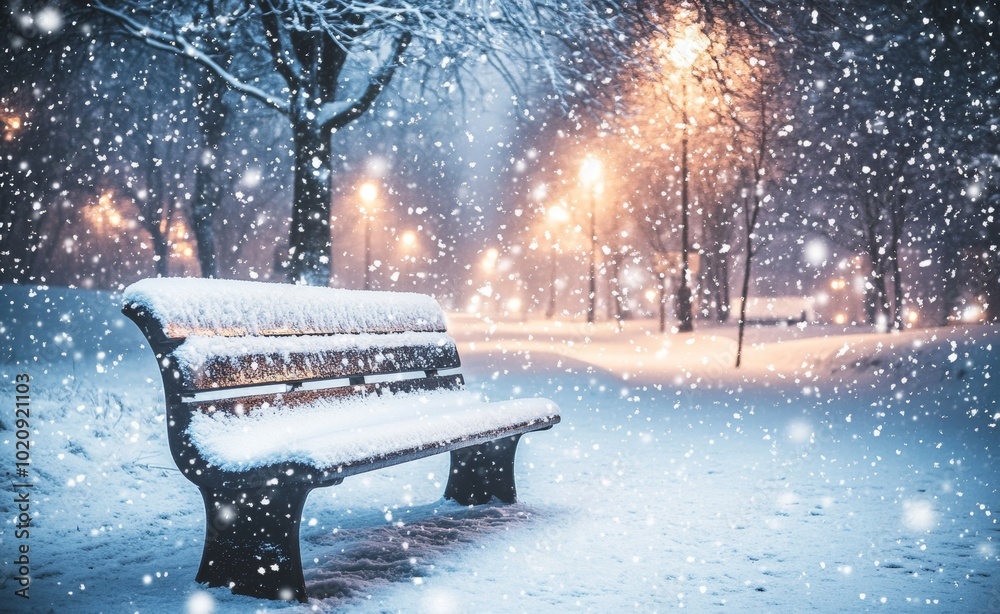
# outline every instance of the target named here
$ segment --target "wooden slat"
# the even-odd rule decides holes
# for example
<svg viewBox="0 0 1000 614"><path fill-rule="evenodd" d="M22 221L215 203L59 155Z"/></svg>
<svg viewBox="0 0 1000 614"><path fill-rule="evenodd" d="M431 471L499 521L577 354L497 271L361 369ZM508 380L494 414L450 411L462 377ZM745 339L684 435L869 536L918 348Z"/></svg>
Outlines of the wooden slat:
<svg viewBox="0 0 1000 614"><path fill-rule="evenodd" d="M444 333L409 333L400 335L378 335L374 346L363 342L353 343L351 335L304 338L247 338L228 340L190 338L173 352L181 373L181 385L188 390L206 390L276 383L345 378L360 376L453 369L461 365L455 342ZM371 341L372 335L359 336ZM203 346L192 352L193 345ZM419 344L402 345L406 341Z"/></svg>
<svg viewBox="0 0 1000 614"><path fill-rule="evenodd" d="M441 376L425 377L398 381L348 386L318 390L303 390L277 394L256 395L232 399L194 402L189 404L189 411L210 413L217 412L224 412L237 415L251 415L254 410L264 407L273 407L292 408L327 399L339 399L349 396L376 393L380 391L387 391L395 393L440 389L457 390L465 384L462 375Z"/></svg>

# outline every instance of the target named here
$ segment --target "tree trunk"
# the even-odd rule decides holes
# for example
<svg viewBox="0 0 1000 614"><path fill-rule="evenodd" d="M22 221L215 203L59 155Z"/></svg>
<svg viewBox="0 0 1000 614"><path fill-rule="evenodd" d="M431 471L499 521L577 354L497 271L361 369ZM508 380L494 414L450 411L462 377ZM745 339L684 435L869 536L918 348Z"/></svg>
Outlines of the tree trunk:
<svg viewBox="0 0 1000 614"><path fill-rule="evenodd" d="M904 328L902 287L902 272L898 257L898 246L894 246L891 260L893 268L893 325L896 330L901 330Z"/></svg>
<svg viewBox="0 0 1000 614"><path fill-rule="evenodd" d="M726 323L730 316L730 292L728 268L729 259L721 256L718 260L718 266L719 266L717 283L718 283L716 299L717 321L722 324Z"/></svg>
<svg viewBox="0 0 1000 614"><path fill-rule="evenodd" d="M891 269L893 277L892 318L894 330L900 330L904 329L902 286L902 272L899 257L899 245L902 235L904 220L904 209L901 197L897 197L893 203L893 208L890 220L891 224L890 232L891 238L887 258L887 264Z"/></svg>
<svg viewBox="0 0 1000 614"><path fill-rule="evenodd" d="M869 324L878 325L883 321L888 322L888 313L887 290L885 276L885 270L886 266L883 259L879 258L873 265L870 283L872 287L869 294L870 305L869 306Z"/></svg>
<svg viewBox="0 0 1000 614"><path fill-rule="evenodd" d="M735 366L737 368L741 367L743 346L746 318L746 312L748 300L752 260L752 240L748 231L746 243L746 255L744 269L744 274L741 288L740 301L740 308L738 324L738 342Z"/></svg>
<svg viewBox="0 0 1000 614"><path fill-rule="evenodd" d="M304 121L293 122L295 155L293 203L289 245L289 278L296 283L320 286L330 285L332 267L331 236L330 231L332 159L329 136L319 132L315 127Z"/></svg>
<svg viewBox="0 0 1000 614"><path fill-rule="evenodd" d="M691 302L690 275L690 244L688 188L689 179L688 172L688 146L687 127L682 137L681 174L682 195L681 202L681 247L682 265L680 275L680 285L677 292L679 332L693 332L693 319Z"/></svg>
<svg viewBox="0 0 1000 614"><path fill-rule="evenodd" d="M609 306L613 308L613 316L620 330L623 325L623 320L626 311L625 296L626 288L621 284L622 258L620 253L616 253L612 258L610 263L611 273L611 278L609 282Z"/></svg>
<svg viewBox="0 0 1000 614"><path fill-rule="evenodd" d="M203 141L201 155L196 166L195 189L191 220L196 241L197 253L202 277L216 277L218 273L216 237L213 222L215 212L218 208L221 191L216 171L216 157L224 137L224 122L222 97L225 91L225 86L220 80L212 78L204 70L199 81L198 102L199 126Z"/></svg>
<svg viewBox="0 0 1000 614"><path fill-rule="evenodd" d="M217 252L215 231L213 224L214 213L218 206L219 188L213 172L208 164L199 164L195 180L195 198L192 204L192 214L191 219L196 242L196 249L202 277L213 278L218 276L216 257ZM214 160L214 155L207 147L204 157L209 157Z"/></svg>
<svg viewBox="0 0 1000 614"><path fill-rule="evenodd" d="M659 332L663 333L666 332L667 312L667 292L666 275L662 272L658 274L659 322Z"/></svg>
<svg viewBox="0 0 1000 614"><path fill-rule="evenodd" d="M153 241L153 247L156 258L154 259L156 271L158 277L169 277L169 247L166 241L161 239Z"/></svg>

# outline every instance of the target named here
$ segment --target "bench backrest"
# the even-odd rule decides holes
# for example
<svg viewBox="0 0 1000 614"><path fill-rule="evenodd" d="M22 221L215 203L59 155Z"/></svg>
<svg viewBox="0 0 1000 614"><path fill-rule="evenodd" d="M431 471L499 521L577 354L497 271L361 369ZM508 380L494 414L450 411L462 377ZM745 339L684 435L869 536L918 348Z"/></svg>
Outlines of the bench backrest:
<svg viewBox="0 0 1000 614"><path fill-rule="evenodd" d="M206 390L231 390L267 384L285 384L291 391L305 383L326 380L345 380L345 384L359 386L386 375L411 373L433 376L439 371L461 366L454 341L447 335L444 314L436 302L428 296L408 293L368 292L243 281L171 278L142 280L125 289L123 311L143 330L158 359L168 396L190 397Z"/></svg>
<svg viewBox="0 0 1000 614"><path fill-rule="evenodd" d="M122 311L142 329L158 361L165 390L169 447L181 471L195 483L224 483L231 478L213 468L201 456L186 432L195 412L225 412L238 416L251 414L258 408L290 408L324 398L401 391L463 388L464 382L460 373L438 373L460 367L456 344L446 332L444 314L432 297L408 293L368 292L243 281L168 278L142 280L125 289ZM273 474L261 471L259 476L243 477L243 484L271 479ZM298 472L292 479L305 479L306 472Z"/></svg>

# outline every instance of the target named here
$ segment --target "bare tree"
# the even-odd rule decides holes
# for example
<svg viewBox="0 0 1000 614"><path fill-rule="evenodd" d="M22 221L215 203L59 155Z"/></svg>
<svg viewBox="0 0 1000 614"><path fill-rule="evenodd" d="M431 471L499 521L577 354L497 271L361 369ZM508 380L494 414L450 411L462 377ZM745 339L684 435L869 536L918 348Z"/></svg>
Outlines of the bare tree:
<svg viewBox="0 0 1000 614"><path fill-rule="evenodd" d="M368 112L400 69L421 68L424 79L433 79L446 88L454 87L463 70L481 71L485 65L516 86L528 66L535 67L557 88L568 93L588 82L600 65L594 59L616 53L624 21L621 5L607 0L592 0L567 5L544 2L454 3L442 0L423 2L348 0L330 3L266 0L251 2L183 2L97 0L89 6L112 19L129 34L162 51L172 52L207 68L235 92L287 117L294 136L294 189L288 264L290 277L299 282L326 285L331 275L330 209L332 173L331 133L344 128ZM232 60L228 66L216 61L218 41L227 41Z"/></svg>
<svg viewBox="0 0 1000 614"><path fill-rule="evenodd" d="M728 69L743 83L730 88L729 99L734 110L730 117L737 129L737 153L741 203L737 210L742 214L744 264L739 307L736 367L741 367L753 259L763 238L758 233L764 205L775 201L768 189L774 187L782 171L778 145L775 141L783 134L787 119L790 115L791 96L785 89L781 63L784 58L774 47L764 43L756 45L755 52L745 53L736 59L737 64ZM750 44L746 48L753 49L754 45Z"/></svg>

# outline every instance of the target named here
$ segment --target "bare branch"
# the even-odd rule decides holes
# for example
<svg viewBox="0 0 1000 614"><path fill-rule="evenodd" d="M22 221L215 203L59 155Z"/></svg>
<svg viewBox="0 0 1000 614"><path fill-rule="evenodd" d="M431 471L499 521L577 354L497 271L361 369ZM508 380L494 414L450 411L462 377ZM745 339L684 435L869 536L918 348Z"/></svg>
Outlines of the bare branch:
<svg viewBox="0 0 1000 614"><path fill-rule="evenodd" d="M167 51L202 65L217 75L235 91L245 94L261 102L271 108L285 114L289 113L288 103L257 87L244 82L220 65L208 55L193 45L178 33L168 33L143 24L118 10L113 9L101 2L92 2L91 7L107 15L121 24L125 32L130 36L155 48Z"/></svg>

